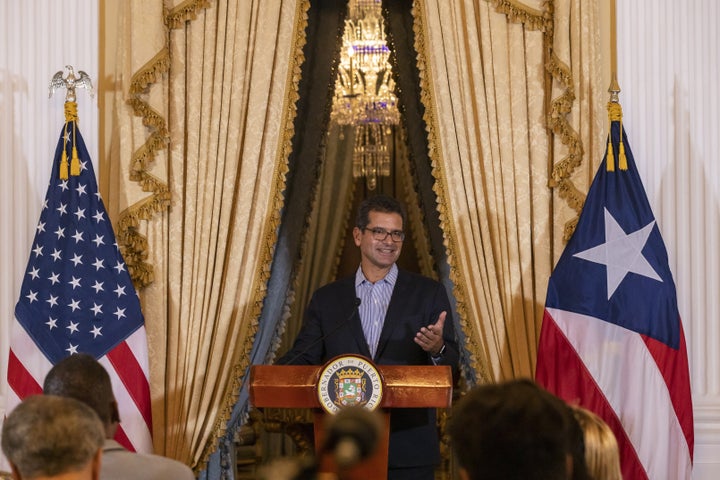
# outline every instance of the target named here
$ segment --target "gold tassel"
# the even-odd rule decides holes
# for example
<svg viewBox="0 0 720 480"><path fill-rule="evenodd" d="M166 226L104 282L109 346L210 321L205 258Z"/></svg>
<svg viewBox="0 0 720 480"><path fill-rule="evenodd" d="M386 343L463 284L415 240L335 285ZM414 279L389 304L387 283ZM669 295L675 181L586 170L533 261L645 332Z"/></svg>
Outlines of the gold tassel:
<svg viewBox="0 0 720 480"><path fill-rule="evenodd" d="M70 168L70 174L74 176L76 176L80 175L80 164L77 149L74 145L72 149L72 154Z"/></svg>
<svg viewBox="0 0 720 480"><path fill-rule="evenodd" d="M628 169L627 160L625 152L624 144L622 141L619 146L619 166L620 170L626 170Z"/></svg>
<svg viewBox="0 0 720 480"><path fill-rule="evenodd" d="M623 138L622 119L622 109L619 103L615 102L609 102L607 106L609 117L611 123L610 127L612 130L612 122L619 121L619 136L618 161L618 166L620 170L626 170L628 169ZM608 147L607 164L606 171L615 171L615 164L611 132L608 137Z"/></svg>
<svg viewBox="0 0 720 480"><path fill-rule="evenodd" d="M70 174L74 176L80 176L80 164L76 146L76 126L78 121L77 112L77 104L74 102L66 102L66 121L73 121L73 125L72 154L70 168Z"/></svg>
<svg viewBox="0 0 720 480"><path fill-rule="evenodd" d="M608 135L608 141L606 167L606 171L610 172L615 171L615 165L613 147L611 139L611 135Z"/></svg>
<svg viewBox="0 0 720 480"><path fill-rule="evenodd" d="M68 170L70 170L70 174L76 176L80 174L80 164L79 159L75 145L75 125L77 122L77 104L74 102L65 102L64 108L65 112L65 127L63 139L63 150L61 158L59 176L61 180L68 180ZM68 165L67 151L68 133L68 122L74 122L73 127L73 131L71 164Z"/></svg>
<svg viewBox="0 0 720 480"><path fill-rule="evenodd" d="M64 126L63 139L63 149L61 157L61 160L59 168L59 178L62 180L68 180L68 170L67 147L67 141L68 137L67 128L67 122Z"/></svg>
<svg viewBox="0 0 720 480"><path fill-rule="evenodd" d="M620 134L621 136L619 146L619 159L618 161L619 165L619 169L626 171L628 168L627 164L627 160L625 152L624 142L622 138L622 120L620 120Z"/></svg>
<svg viewBox="0 0 720 480"><path fill-rule="evenodd" d="M65 149L63 149L60 165L59 178L62 180L67 180L68 178L68 165L67 154Z"/></svg>

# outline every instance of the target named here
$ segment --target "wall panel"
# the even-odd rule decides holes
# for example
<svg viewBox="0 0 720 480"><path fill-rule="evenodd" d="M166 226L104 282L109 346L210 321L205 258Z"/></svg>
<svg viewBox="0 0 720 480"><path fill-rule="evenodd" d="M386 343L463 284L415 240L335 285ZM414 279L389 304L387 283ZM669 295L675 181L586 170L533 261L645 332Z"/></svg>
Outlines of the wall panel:
<svg viewBox="0 0 720 480"><path fill-rule="evenodd" d="M68 65L86 71L96 84L98 68L98 0L66 0L58 1L36 0L0 0L0 255L0 422L5 412L6 378L9 329L43 200L46 192L54 153L64 118L64 89L57 92L48 100L48 85L54 73ZM85 90L78 90L79 124L93 162L97 166L98 124L97 96L92 100Z"/></svg>
<svg viewBox="0 0 720 480"><path fill-rule="evenodd" d="M717 80L720 76L720 38L716 29L720 21L720 8L717 0L691 0L679 3L667 0L618 1L618 77L622 92L620 98L624 113L624 122L636 161L666 244L677 287L679 306L683 320L690 358L695 417L696 449L694 479L720 478L720 290L720 101Z"/></svg>

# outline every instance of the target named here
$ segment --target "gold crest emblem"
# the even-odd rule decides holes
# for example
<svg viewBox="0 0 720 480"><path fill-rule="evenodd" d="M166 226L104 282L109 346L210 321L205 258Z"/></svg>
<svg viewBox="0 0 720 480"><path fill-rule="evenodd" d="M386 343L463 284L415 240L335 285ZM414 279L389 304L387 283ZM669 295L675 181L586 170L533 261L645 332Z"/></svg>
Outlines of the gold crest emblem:
<svg viewBox="0 0 720 480"><path fill-rule="evenodd" d="M350 355L337 357L326 364L321 372L318 381L318 398L323 409L329 413L336 413L339 409L350 406L361 406L369 410L373 410L379 406L382 398L383 382L380 374L375 366L369 359L359 356Z"/></svg>

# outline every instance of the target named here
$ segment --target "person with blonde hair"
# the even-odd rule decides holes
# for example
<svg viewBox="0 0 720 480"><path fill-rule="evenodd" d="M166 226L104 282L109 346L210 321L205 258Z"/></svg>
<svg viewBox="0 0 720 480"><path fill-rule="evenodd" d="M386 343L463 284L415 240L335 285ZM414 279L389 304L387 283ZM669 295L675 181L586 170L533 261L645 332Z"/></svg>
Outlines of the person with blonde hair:
<svg viewBox="0 0 720 480"><path fill-rule="evenodd" d="M573 404L572 408L573 413L583 432L585 447L585 457L588 473L592 480L623 480L620 464L619 448L614 434L608 425L598 416L589 410Z"/></svg>

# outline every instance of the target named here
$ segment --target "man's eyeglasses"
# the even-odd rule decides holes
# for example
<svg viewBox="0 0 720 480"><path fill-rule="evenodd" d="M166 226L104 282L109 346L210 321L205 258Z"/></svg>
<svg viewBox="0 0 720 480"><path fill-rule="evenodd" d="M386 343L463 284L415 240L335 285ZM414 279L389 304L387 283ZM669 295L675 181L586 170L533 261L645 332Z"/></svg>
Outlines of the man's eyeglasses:
<svg viewBox="0 0 720 480"><path fill-rule="evenodd" d="M405 237L405 233L399 230L389 231L379 227L369 228L365 227L363 230L371 232L374 240L380 241L385 241L389 234L394 242L402 242Z"/></svg>

